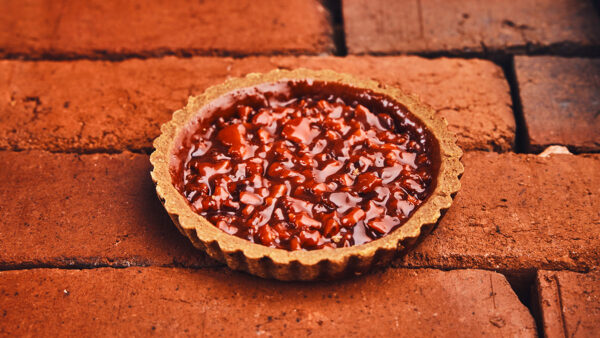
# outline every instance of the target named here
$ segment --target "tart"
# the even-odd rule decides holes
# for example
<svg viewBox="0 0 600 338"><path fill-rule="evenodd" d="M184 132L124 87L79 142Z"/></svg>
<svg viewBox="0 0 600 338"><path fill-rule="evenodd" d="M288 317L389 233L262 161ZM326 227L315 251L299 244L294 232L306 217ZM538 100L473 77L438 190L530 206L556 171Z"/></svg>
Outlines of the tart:
<svg viewBox="0 0 600 338"><path fill-rule="evenodd" d="M175 112L171 121L162 126L160 135L154 142L155 150L151 156L152 176L158 196L177 227L198 248L232 268L267 278L286 280L330 279L363 272L375 265L384 264L405 251L436 224L442 212L449 208L460 185L459 178L463 171L460 159L462 153L443 119L436 117L433 110L400 90L335 72L300 69L292 71L275 70L265 74L250 74L207 89L202 95L190 98L186 107Z"/></svg>

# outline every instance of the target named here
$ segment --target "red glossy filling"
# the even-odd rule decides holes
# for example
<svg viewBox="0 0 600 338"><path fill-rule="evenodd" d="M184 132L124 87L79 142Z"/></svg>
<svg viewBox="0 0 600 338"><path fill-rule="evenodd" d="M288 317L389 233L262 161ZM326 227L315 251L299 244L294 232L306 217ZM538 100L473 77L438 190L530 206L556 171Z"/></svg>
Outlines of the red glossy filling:
<svg viewBox="0 0 600 338"><path fill-rule="evenodd" d="M346 247L365 243L380 238L403 224L431 193L437 169L434 162L436 144L428 131L401 105L380 94L337 84L313 81L288 81L235 92L210 108L218 118L193 124L182 139L172 168L173 182L195 211L225 232L263 245L290 250Z"/></svg>

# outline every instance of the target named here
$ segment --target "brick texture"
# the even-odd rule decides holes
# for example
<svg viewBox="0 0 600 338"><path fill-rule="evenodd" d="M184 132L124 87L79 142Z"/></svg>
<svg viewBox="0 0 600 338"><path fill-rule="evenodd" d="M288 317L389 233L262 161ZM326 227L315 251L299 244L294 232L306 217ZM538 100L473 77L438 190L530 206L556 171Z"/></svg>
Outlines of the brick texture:
<svg viewBox="0 0 600 338"><path fill-rule="evenodd" d="M344 0L343 9L347 45L349 53L422 53L497 52L550 51L568 53L584 50L597 50L600 46L600 20L591 2L587 0L526 0L509 2L500 0L485 1L475 0L400 0L396 1L376 0Z"/></svg>
<svg viewBox="0 0 600 338"><path fill-rule="evenodd" d="M600 275L598 271L591 273L583 274L565 271L539 271L537 275L537 291L543 331L546 337L596 337L600 331Z"/></svg>
<svg viewBox="0 0 600 338"><path fill-rule="evenodd" d="M431 266L443 268L484 268L498 270L526 270L535 268L585 270L600 264L600 234L597 230L600 225L600 156L555 155L545 158L529 155L485 153L467 153L463 158L465 172L461 180L462 188L458 193L453 204L435 230L413 251L397 263L404 266Z"/></svg>
<svg viewBox="0 0 600 338"><path fill-rule="evenodd" d="M0 185L0 196L15 196L0 200L0 248L0 267L92 265L112 265L213 266L218 264L192 248L187 239L179 234L157 200L149 174L150 167L147 156L124 153L117 155L98 154L90 155L60 154L34 151L30 152L0 152L0 161L4 166L0 173L0 181L15 183ZM401 267L476 268L511 270L526 270L536 268L584 270L600 264L600 256L596 248L600 246L600 236L596 230L600 222L600 155L555 155L548 158L526 155L471 152L463 158L466 170L462 180L462 186L453 204L436 229L413 252L394 263Z"/></svg>
<svg viewBox="0 0 600 338"><path fill-rule="evenodd" d="M169 1L109 0L77 1L26 0L22 1L1 1L0 6L0 56L35 58L57 57L62 58L84 57L101 58L121 58L125 56L158 56L166 54L188 55L199 54L239 55L285 53L328 53L333 51L332 31L328 13L318 0L291 0L282 2L277 0L231 1L210 0L189 2L182 0Z"/></svg>
<svg viewBox="0 0 600 338"><path fill-rule="evenodd" d="M0 336L265 336L536 337L596 337L600 331L600 156L600 133L600 59L572 57L600 55L600 7L591 0L393 0L231 0L174 1L109 0L25 0L0 2L0 211ZM461 191L434 230L405 255L367 274L337 281L304 283L267 280L232 271L194 247L177 231L156 196L148 155L163 123L192 96L229 78L276 69L292 69L302 67L334 70L376 80L415 94L447 120L465 154ZM488 60L449 58L428 59L405 54L428 56L492 57L502 60L513 57L518 101L528 135L528 151L537 152L554 143L567 146L578 155L541 156L514 153L516 132L510 89L502 68ZM336 58L331 54L348 50L349 56Z"/></svg>
<svg viewBox="0 0 600 338"><path fill-rule="evenodd" d="M502 275L485 271L451 271L390 269L382 273L331 283L284 283L266 280L224 270L195 270L152 268L138 268L120 269L105 268L89 270L64 270L44 269L0 272L0 311L3 317L0 335L72 334L118 336L143 335L241 336L256 335L279 336L386 336L419 337L442 336L507 336L534 337L536 333L533 318L514 293Z"/></svg>
<svg viewBox="0 0 600 338"><path fill-rule="evenodd" d="M127 153L116 155L97 155L52 154L39 152L9 153L0 153L0 181L12 183L0 185L0 212L3 216L0 222L0 264L3 268L37 266L73 266L115 265L119 266L138 265L167 265L206 266L216 264L202 252L197 250L176 230L157 198L149 173L151 167L147 156Z"/></svg>
<svg viewBox="0 0 600 338"><path fill-rule="evenodd" d="M584 152L591 151L600 151L600 59L564 58L544 56L536 57L519 56L514 59L524 117L527 126L531 148L535 151L540 151L551 144L559 144L569 146L572 150Z"/></svg>
<svg viewBox="0 0 600 338"><path fill-rule="evenodd" d="M419 95L449 121L450 129L458 135L459 145L466 150L476 149L506 151L511 149L514 142L515 126L508 86L501 69L489 61L452 59L429 60L416 57L350 57L346 58L320 57L256 57L240 59L220 58L205 58L179 59L169 57L161 59L133 60L121 62L84 61L66 62L40 62L0 61L0 78L8 79L0 84L0 128L0 149L44 149L54 151L113 151L149 149L152 141L159 133L159 125L170 119L173 111L183 106L190 95L198 95L208 86L222 82L229 76L241 76L247 73L267 71L278 67L285 68L308 67L318 69L326 68L372 78L404 89Z"/></svg>

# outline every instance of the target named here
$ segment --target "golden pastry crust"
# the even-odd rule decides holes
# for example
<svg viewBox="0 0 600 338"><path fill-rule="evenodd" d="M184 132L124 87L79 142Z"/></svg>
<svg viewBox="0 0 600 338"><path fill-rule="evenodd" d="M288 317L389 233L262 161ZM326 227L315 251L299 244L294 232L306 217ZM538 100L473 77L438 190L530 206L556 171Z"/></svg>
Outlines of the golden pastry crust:
<svg viewBox="0 0 600 338"><path fill-rule="evenodd" d="M408 95L396 88L384 86L374 81L359 79L351 75L338 73L329 70L317 71L305 69L291 70L276 70L263 74L252 73L243 78L235 78L209 88L199 96L190 98L186 107L175 112L172 119L161 127L161 134L154 142L155 150L150 158L153 168L151 175L155 183L158 196L177 227L198 248L203 250L212 257L227 264L230 268L245 271L261 277L285 280L307 280L335 278L363 272L375 265L385 264L395 256L406 250L421 236L430 230L440 217L442 211L450 207L453 196L460 188L459 178L464 169L459 160L463 153L456 144L455 136L448 131L445 119L435 116L434 110L419 101L416 97ZM425 203L419 207L405 224L380 239L361 245L330 250L289 251L267 247L227 234L211 224L204 218L193 211L187 201L172 184L170 168L179 136L183 133L190 122L214 116L199 116L200 113L210 111L202 108L223 95L237 89L280 81L286 79L310 79L336 83L369 90L386 95L403 105L429 129L439 144L439 170L435 182L435 188Z"/></svg>

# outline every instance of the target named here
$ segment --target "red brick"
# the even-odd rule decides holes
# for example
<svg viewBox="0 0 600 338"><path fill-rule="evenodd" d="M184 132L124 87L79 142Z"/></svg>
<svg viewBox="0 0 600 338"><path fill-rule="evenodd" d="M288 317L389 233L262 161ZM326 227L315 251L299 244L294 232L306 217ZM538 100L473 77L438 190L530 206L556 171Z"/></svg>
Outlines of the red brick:
<svg viewBox="0 0 600 338"><path fill-rule="evenodd" d="M452 205L434 231L413 251L396 263L403 266L451 268L479 268L499 270L523 271L535 268L584 270L600 265L600 234L598 230L600 219L600 155L554 155L544 159L534 155L504 154L473 152L463 156L465 172L461 180L462 187Z"/></svg>
<svg viewBox="0 0 600 338"><path fill-rule="evenodd" d="M163 59L135 60L119 62L84 61L64 62L40 62L0 61L0 78L9 79L0 83L0 114L0 149L44 149L54 151L114 151L148 149L159 132L159 125L170 119L173 111L183 106L188 96L200 94L207 86L223 82L228 76L241 76L250 72L264 72L278 67L287 68L308 67L318 69L328 68L379 80L418 94L449 121L451 130L458 134L459 144L463 149L510 151L514 140L515 126L508 86L501 69L489 61L477 60L445 59L429 60L416 57L350 57L346 58L320 57L254 57L241 59L219 58L203 58L181 59L169 57Z"/></svg>
<svg viewBox="0 0 600 338"><path fill-rule="evenodd" d="M52 154L44 152L0 152L2 167L0 171L0 201L0 266L4 268L33 266L154 265L169 265L204 266L216 264L202 252L194 249L187 239L178 233L157 198L149 173L151 167L147 156L128 153L116 155L101 155Z"/></svg>
<svg viewBox="0 0 600 338"><path fill-rule="evenodd" d="M477 0L428 0L406 1L366 0L344 0L343 5L344 21L348 51L352 53L418 53L445 52L550 51L567 53L579 50L592 50L600 47L600 21L590 0L526 0L509 2L500 0L483 1Z"/></svg>
<svg viewBox="0 0 600 338"><path fill-rule="evenodd" d="M270 336L404 336L418 337L445 336L507 336L536 337L535 324L529 312L520 302L503 276L492 272L475 270L453 271L398 269L333 283L285 283L261 279L225 270L188 270L173 268L135 268L121 269L103 268L87 270L65 270L43 269L0 272L0 312L4 313L0 326L0 335L67 335L75 333L79 335L136 336L157 335L228 336L265 335Z"/></svg>
<svg viewBox="0 0 600 338"><path fill-rule="evenodd" d="M566 58L544 56L536 57L519 57L515 57L515 66L524 116L528 131L530 143L532 150L539 151L552 144L559 144L568 146L573 150L583 152L600 150L600 59Z"/></svg>
<svg viewBox="0 0 600 338"><path fill-rule="evenodd" d="M125 55L142 56L213 54L239 55L285 53L325 53L333 51L332 30L327 12L318 0L291 0L283 2L277 0L235 1L208 0L191 2L183 0L170 1L108 0L79 1L26 0L22 1L4 1L0 3L0 56L19 56L29 58L57 57L66 58L79 57L118 58Z"/></svg>
<svg viewBox="0 0 600 338"><path fill-rule="evenodd" d="M149 174L150 166L147 156L126 153L118 155L98 154L91 155L59 154L35 151L31 152L0 152L0 163L4 163L0 176L1 182L11 182L0 186L0 212L3 216L0 225L0 268L35 266L149 265L194 267L213 266L218 264L192 248L185 237L179 235L158 201ZM600 235L597 230L600 220L600 155L554 155L548 158L526 155L471 152L464 155L465 172L460 190L453 205L433 232L414 250L394 264L409 267L469 268L517 271L528 271L536 268L582 270L600 265Z"/></svg>
<svg viewBox="0 0 600 338"><path fill-rule="evenodd" d="M564 271L539 271L537 275L537 291L544 336L549 337L596 337L600 331L600 272L584 274Z"/></svg>

